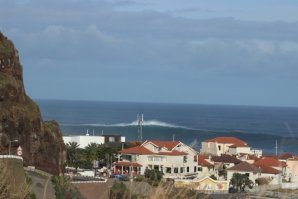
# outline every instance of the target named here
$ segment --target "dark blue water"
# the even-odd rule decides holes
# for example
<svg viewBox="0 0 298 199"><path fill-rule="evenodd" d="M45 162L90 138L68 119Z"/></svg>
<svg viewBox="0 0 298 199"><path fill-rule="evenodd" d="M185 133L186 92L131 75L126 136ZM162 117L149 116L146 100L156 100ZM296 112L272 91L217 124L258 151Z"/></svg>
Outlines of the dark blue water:
<svg viewBox="0 0 298 199"><path fill-rule="evenodd" d="M282 153L285 151L296 154L298 149L298 108L280 107L242 106L212 105L178 104L150 103L84 101L48 100L35 100L39 106L44 120L55 120L59 123L62 134L81 135L85 135L88 128L90 134L100 135L102 131L106 134L120 134L126 137L127 141L137 140L138 136L137 118L137 114L144 114L143 131L143 141L148 139L155 140L172 140L175 133L175 140L179 140L186 144L190 144L193 140L198 139L200 143L205 140L221 136L231 136L236 137L246 142L254 149L262 149L265 154L275 154L276 140L278 141L278 153Z"/></svg>

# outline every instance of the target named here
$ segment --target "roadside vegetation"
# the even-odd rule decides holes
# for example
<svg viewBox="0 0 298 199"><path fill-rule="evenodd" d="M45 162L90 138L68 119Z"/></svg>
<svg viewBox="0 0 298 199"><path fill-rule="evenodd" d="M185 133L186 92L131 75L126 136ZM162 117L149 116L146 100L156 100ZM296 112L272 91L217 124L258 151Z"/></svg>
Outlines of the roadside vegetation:
<svg viewBox="0 0 298 199"><path fill-rule="evenodd" d="M52 182L55 186L55 191L56 199L84 199L84 198L79 191L67 176L52 176Z"/></svg>
<svg viewBox="0 0 298 199"><path fill-rule="evenodd" d="M4 159L0 161L0 199L27 199L34 198L34 194L31 193L31 185L30 187L31 180L23 174L24 175L19 175L19 173L12 170L10 165L9 164L9 160Z"/></svg>

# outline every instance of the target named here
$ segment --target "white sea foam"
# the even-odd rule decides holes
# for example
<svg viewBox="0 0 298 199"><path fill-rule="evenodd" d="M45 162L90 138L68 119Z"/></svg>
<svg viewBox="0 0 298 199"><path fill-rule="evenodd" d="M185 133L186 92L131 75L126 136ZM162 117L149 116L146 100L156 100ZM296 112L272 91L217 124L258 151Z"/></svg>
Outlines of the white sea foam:
<svg viewBox="0 0 298 199"><path fill-rule="evenodd" d="M68 126L92 126L109 127L121 127L136 126L138 125L138 121L134 121L130 123L126 123L110 124L103 124L99 123L95 124L61 124L59 125ZM150 120L148 121L144 121L142 122L142 126L157 126L161 127L178 128L187 129L192 130L196 130L194 129L189 128L182 126L180 126L164 122L162 122L155 120Z"/></svg>

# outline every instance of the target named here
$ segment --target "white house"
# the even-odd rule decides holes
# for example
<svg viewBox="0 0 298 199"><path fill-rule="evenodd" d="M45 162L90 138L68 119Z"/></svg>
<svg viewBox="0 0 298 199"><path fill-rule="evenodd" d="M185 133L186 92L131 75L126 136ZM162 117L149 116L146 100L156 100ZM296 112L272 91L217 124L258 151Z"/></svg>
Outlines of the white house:
<svg viewBox="0 0 298 199"><path fill-rule="evenodd" d="M90 135L87 129L87 131L86 135L63 135L63 140L65 144L69 143L70 142L76 142L79 144L79 148L84 148L89 145L87 144L94 143L100 144L115 143L120 143L125 142L125 137L118 135L102 135L98 136Z"/></svg>
<svg viewBox="0 0 298 199"><path fill-rule="evenodd" d="M212 139L203 141L202 143L202 147L200 151L201 154L209 154L217 156L219 156L223 154L227 154L234 155L241 153L253 154L257 156L258 157L262 156L262 150L251 150L251 147L248 146L247 143L241 140L234 137L217 137Z"/></svg>
<svg viewBox="0 0 298 199"><path fill-rule="evenodd" d="M192 178L196 177L198 164L193 157L198 154L195 150L186 145L179 141L158 141L146 140L142 145L118 151L119 155L121 156L120 161L114 163L114 172L124 174L128 173L137 174L144 174L146 169L156 169L164 172L164 178Z"/></svg>
<svg viewBox="0 0 298 199"><path fill-rule="evenodd" d="M227 169L227 180L229 183L234 173L236 173L245 174L254 184L255 182L255 180L259 178L261 174L261 170L260 168L249 163L244 161L234 166Z"/></svg>

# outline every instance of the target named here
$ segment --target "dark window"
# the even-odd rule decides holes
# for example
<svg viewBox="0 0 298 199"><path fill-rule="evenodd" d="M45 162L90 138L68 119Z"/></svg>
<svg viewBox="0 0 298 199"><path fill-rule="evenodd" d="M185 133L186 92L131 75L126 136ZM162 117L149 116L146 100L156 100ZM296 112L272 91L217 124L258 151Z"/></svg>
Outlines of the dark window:
<svg viewBox="0 0 298 199"><path fill-rule="evenodd" d="M187 167L187 174L189 171L189 167Z"/></svg>
<svg viewBox="0 0 298 199"><path fill-rule="evenodd" d="M198 171L202 171L202 167L198 167Z"/></svg>
<svg viewBox="0 0 298 199"><path fill-rule="evenodd" d="M194 166L194 172L196 172L196 166Z"/></svg>

